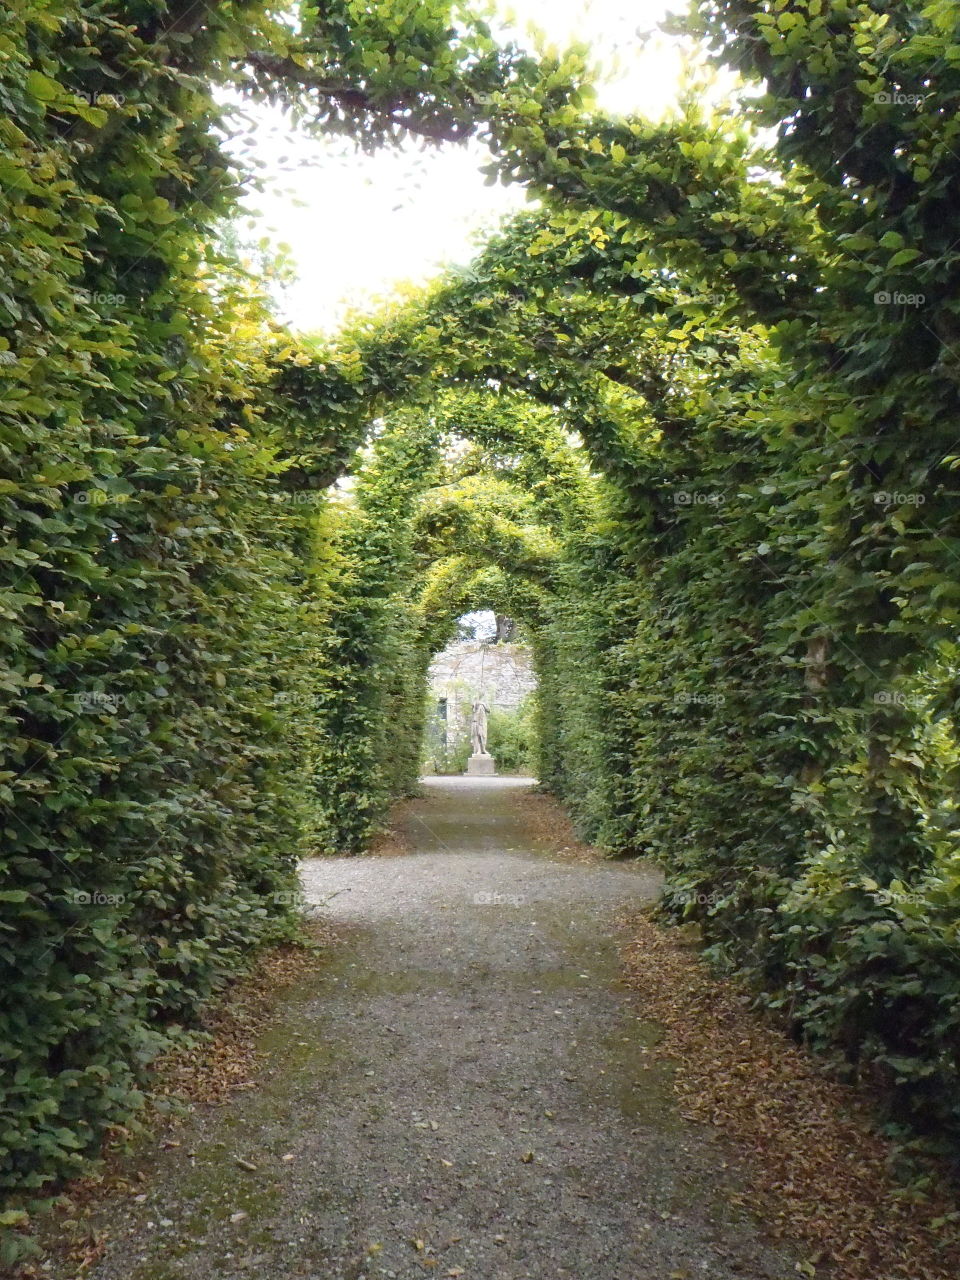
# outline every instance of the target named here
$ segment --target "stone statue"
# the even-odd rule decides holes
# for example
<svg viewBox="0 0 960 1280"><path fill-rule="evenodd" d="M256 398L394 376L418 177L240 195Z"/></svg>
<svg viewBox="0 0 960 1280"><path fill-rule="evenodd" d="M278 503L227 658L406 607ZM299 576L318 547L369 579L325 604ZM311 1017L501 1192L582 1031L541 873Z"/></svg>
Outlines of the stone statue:
<svg viewBox="0 0 960 1280"><path fill-rule="evenodd" d="M472 750L474 755L486 755L487 735L487 723L488 707L481 697L472 703L471 736Z"/></svg>

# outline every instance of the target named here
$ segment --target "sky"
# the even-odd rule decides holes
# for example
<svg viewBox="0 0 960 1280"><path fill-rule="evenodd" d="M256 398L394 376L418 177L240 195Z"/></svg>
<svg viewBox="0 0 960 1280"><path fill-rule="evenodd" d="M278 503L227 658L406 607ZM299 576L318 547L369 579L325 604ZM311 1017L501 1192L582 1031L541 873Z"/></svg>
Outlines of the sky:
<svg viewBox="0 0 960 1280"><path fill-rule="evenodd" d="M256 108L241 154L257 158L267 189L249 200L254 216L240 228L243 238L288 244L296 278L279 299L280 316L299 331L333 330L347 309L370 307L400 282L421 283L441 273L446 263L464 263L474 256L477 232L491 228L526 201L522 187L486 186L480 169L487 155L477 144L426 149L416 143L366 156L354 152L341 141L312 140L289 130L280 111ZM599 105L617 113L638 112L657 118L676 99L680 70L680 45L664 35L643 37L669 10L687 7L678 0L497 0L496 10L522 32L532 20L554 44L562 47L574 40L588 42L609 78L600 88Z"/></svg>

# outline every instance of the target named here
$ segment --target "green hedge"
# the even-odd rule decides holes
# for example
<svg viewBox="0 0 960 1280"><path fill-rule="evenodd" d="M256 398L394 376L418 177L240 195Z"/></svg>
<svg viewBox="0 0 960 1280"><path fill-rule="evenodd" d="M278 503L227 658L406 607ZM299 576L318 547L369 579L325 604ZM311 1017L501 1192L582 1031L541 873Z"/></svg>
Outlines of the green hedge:
<svg viewBox="0 0 960 1280"><path fill-rule="evenodd" d="M243 326L268 332L264 312L238 271L204 247L200 232L228 206L234 178L209 141L202 97L153 57L153 81L129 71L145 50L138 36L87 9L21 6L0 38L5 105L0 137L0 277L0 407L3 617L0 792L3 808L0 1055L0 1183L27 1190L76 1172L110 1125L121 1123L140 1106L144 1068L168 1035L239 967L250 948L284 930L304 815L298 799L302 754L284 699L296 688L304 666L289 630L303 588L290 517L272 502L272 459L244 428L253 381L269 372L232 333ZM199 148L204 171L189 175L181 163ZM221 293L215 309L203 280L217 276ZM180 151L169 151L174 128L180 129Z"/></svg>
<svg viewBox="0 0 960 1280"><path fill-rule="evenodd" d="M303 849L360 850L392 797L416 782L427 662L468 608L492 607L523 620L537 658L540 773L568 802L585 832L612 852L650 852L669 869L668 910L700 921L715 958L750 975L762 1000L783 1010L796 1033L888 1086L897 1117L957 1139L960 1026L957 819L957 394L960 21L950 0L885 6L826 0L722 0L694 5L693 27L762 89L743 105L775 142L761 146L747 124L689 109L662 125L587 115L577 98L578 59L542 63L494 44L481 21L455 29L445 4L332 5L285 27L265 3L127 5L123 23L79 2L12 5L0 41L0 464L4 839L0 960L5 991L0 1178L26 1191L75 1171L106 1130L136 1109L146 1061L261 942L289 928L292 866ZM534 184L543 202L492 239L471 268L325 345L295 343L272 323L257 286L217 244L246 180L221 150L214 85L291 105L299 118L374 145L412 131L429 140L485 132L498 174ZM367 437L354 497L317 498Z"/></svg>
<svg viewBox="0 0 960 1280"><path fill-rule="evenodd" d="M495 45L481 22L453 28L449 4L383 5L366 14L346 2L277 17L274 5L242 0L212 6L177 0L106 6L95 0L6 4L0 38L0 548L0 784L4 837L0 866L0 1059L0 1184L28 1193L78 1171L110 1125L124 1124L139 1107L147 1062L260 945L291 930L295 859L315 842L321 818L308 779L330 759L323 716L326 603L316 595L317 494L338 475L362 438L373 398L358 390L350 357L308 378L316 357L273 324L256 282L219 245L236 239L229 221L253 179L230 159L220 139L242 127L219 102L223 87L315 114L312 124L373 146L412 134L431 140L471 131L478 94L528 97L542 80L538 60ZM318 96L300 82L313 73L326 85Z"/></svg>

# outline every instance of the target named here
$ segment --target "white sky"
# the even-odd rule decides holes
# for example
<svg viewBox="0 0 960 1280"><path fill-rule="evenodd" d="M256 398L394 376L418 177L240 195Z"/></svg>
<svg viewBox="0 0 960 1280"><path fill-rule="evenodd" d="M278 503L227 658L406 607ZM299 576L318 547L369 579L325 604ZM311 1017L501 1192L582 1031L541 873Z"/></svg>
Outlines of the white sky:
<svg viewBox="0 0 960 1280"><path fill-rule="evenodd" d="M463 263L473 256L475 235L525 203L522 187L485 186L480 168L487 154L475 145L426 150L415 144L365 157L339 141L315 141L290 132L280 112L256 110L253 130L239 150L263 163L268 189L250 201L257 213L252 225L241 227L245 239L268 238L289 245L298 278L280 300L281 316L299 331L334 328L347 308L364 307L402 281L421 282L438 274L446 263ZM671 9L686 8L681 0L496 0L496 10L523 30L531 20L560 48L574 40L589 42L608 79L600 88L599 105L613 112L639 112L655 118L676 99L681 60L678 44L662 35L640 39Z"/></svg>

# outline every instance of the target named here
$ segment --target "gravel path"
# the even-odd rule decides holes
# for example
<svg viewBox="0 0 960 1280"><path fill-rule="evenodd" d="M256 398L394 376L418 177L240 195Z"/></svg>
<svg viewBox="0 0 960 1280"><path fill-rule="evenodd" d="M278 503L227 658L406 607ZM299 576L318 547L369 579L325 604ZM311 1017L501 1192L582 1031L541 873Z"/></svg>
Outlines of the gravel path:
<svg viewBox="0 0 960 1280"><path fill-rule="evenodd" d="M307 990L299 989L269 1039L270 1064L261 1085L230 1105L191 1116L178 1148L154 1155L140 1203L131 1198L105 1211L112 1244L88 1274L94 1280L285 1280L366 1280L431 1276L492 1280L786 1280L795 1276L793 1261L767 1243L756 1225L729 1207L735 1180L713 1138L677 1117L664 1067L647 1061L654 1030L640 1023L618 978L616 913L656 894L659 878L647 868L550 860L525 830L523 781L515 779L432 779L405 821L413 855L310 861L303 870L305 894L342 926L346 941Z"/></svg>

